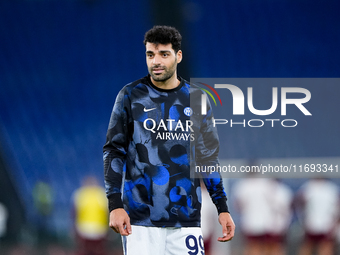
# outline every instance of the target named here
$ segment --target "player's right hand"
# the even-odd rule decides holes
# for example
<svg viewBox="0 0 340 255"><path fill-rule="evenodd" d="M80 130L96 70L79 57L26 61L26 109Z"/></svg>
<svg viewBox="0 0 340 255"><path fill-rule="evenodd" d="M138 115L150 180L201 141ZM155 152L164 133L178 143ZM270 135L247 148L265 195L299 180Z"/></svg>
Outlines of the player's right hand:
<svg viewBox="0 0 340 255"><path fill-rule="evenodd" d="M127 236L131 234L132 232L130 221L130 219L127 213L124 209L120 208L116 209L115 209L110 212L109 225L115 232L120 234L123 236Z"/></svg>

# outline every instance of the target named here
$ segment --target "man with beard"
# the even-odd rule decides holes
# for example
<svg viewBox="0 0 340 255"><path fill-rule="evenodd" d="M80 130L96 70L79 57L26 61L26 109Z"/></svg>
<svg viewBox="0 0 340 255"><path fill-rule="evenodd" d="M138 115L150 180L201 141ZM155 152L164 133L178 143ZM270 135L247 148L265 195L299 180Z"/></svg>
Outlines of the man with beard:
<svg viewBox="0 0 340 255"><path fill-rule="evenodd" d="M202 90L186 81L177 75L177 64L182 62L181 35L175 28L166 26L155 26L145 34L146 59L149 75L125 86L118 94L111 116L104 148L104 166L106 193L109 201L110 227L123 237L124 255L180 254L204 254L203 240L200 226L201 194L200 179L190 175L190 166L216 166L218 159L219 142L216 129L213 125L213 117L209 102L206 116L199 113ZM223 242L231 240L234 235L235 226L229 213L221 177L218 173L205 174L202 178L218 211L223 236L217 240Z"/></svg>

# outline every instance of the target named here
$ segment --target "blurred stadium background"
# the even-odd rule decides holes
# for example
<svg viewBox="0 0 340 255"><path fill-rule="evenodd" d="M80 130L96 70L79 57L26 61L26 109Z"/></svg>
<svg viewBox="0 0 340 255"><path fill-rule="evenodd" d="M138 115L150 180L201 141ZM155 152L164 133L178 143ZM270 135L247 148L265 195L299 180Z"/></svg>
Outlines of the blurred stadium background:
<svg viewBox="0 0 340 255"><path fill-rule="evenodd" d="M146 75L143 39L144 33L155 24L175 25L183 35L184 60L179 67L179 74L187 80L193 77L339 77L340 63L340 20L339 16L340 2L335 0L318 1L288 0L230 0L226 1L180 0L168 1L144 0L0 0L0 201L8 209L7 231L0 238L0 254L48 254L39 241L39 232L44 231L47 243L55 248L49 250L50 254L72 254L75 242L72 233L72 194L79 187L84 176L93 175L103 182L102 150L110 114L117 93L123 85ZM229 152L222 155L229 160L281 157L339 157L339 116L332 116L331 123L320 123L307 130L301 130L287 137L273 134L267 140L275 141L276 148L265 146L259 151L256 146L267 134L255 131L229 134L220 132L223 149ZM120 254L120 241L116 234L110 235L112 254ZM235 241L215 254L224 254L223 250L235 253L241 242ZM296 179L285 181L295 192L305 180ZM42 217L35 203L41 199L45 199L46 215ZM40 191L36 191L40 182L48 184ZM330 91L337 100L340 90ZM41 198L39 192L49 196ZM330 100L326 94L325 103Z"/></svg>

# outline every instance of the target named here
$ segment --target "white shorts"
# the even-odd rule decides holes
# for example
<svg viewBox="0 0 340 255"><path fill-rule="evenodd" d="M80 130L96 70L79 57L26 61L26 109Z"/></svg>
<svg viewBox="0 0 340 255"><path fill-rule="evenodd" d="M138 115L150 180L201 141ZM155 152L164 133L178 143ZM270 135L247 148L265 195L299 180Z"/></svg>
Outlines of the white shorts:
<svg viewBox="0 0 340 255"><path fill-rule="evenodd" d="M204 249L202 233L200 227L166 228L150 227L138 226L132 225L132 235L122 237L123 245L124 255L183 255L187 254L196 255L204 255Z"/></svg>

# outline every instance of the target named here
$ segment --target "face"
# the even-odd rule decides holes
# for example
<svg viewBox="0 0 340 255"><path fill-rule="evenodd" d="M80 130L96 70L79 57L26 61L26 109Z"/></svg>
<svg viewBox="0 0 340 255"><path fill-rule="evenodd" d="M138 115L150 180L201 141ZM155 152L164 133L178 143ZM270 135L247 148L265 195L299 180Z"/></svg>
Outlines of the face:
<svg viewBox="0 0 340 255"><path fill-rule="evenodd" d="M177 64L181 62L182 58L182 51L178 51L176 54L172 48L171 43L165 45L161 44L154 44L148 42L146 45L146 57L148 70L150 75L153 80L159 82L163 82L171 78L175 73L176 75Z"/></svg>

